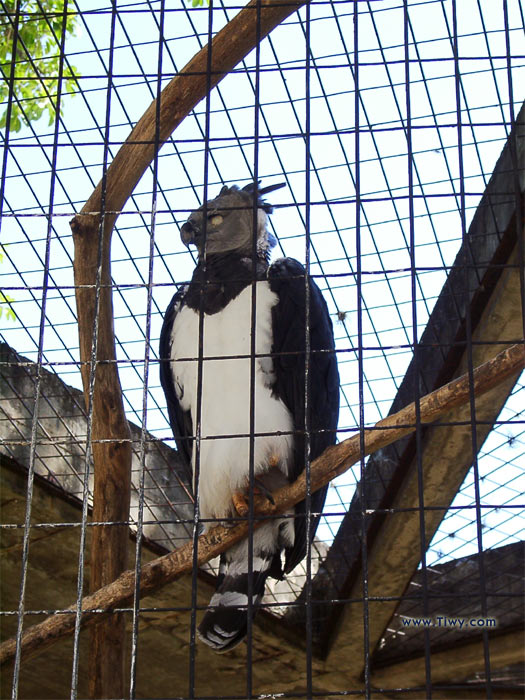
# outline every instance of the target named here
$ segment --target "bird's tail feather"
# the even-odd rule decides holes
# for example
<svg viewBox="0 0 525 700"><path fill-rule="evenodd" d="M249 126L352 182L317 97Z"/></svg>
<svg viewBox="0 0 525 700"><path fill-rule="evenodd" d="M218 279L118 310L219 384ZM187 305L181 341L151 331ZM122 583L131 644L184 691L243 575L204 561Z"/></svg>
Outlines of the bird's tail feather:
<svg viewBox="0 0 525 700"><path fill-rule="evenodd" d="M235 561L230 564L215 593L197 631L199 638L217 652L226 652L233 648L245 638L247 632L248 610L249 576L246 570L246 562L239 563ZM266 557L255 556L253 560L252 575L252 617L254 616L264 594L265 583L272 563L272 556Z"/></svg>

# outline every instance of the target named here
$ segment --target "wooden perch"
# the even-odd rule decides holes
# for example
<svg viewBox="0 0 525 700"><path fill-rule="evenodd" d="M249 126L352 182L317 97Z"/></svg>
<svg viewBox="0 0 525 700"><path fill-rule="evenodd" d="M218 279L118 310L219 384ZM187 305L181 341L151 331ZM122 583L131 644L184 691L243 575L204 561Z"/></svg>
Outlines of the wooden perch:
<svg viewBox="0 0 525 700"><path fill-rule="evenodd" d="M110 268L110 236L107 230L102 234L101 271L97 281L99 237L99 224L92 218L92 227L85 226L81 235L74 233L74 272L81 366L86 410L92 414L91 446L93 461L93 519L98 522L126 522L129 517L131 486L131 435L123 404L122 392L116 362ZM121 615L106 616L102 624L93 629L90 638L89 671L89 697L123 697L125 692L125 618ZM90 591L94 592L117 578L127 567L129 538L128 526L107 526L93 528L90 557ZM95 363L91 363L95 318L97 318L96 356ZM91 373L95 382L91 388Z"/></svg>
<svg viewBox="0 0 525 700"><path fill-rule="evenodd" d="M129 605L133 597L136 572L128 570L112 583L82 599L82 625L95 625L101 613ZM192 541L178 549L143 566L140 584L141 596L151 593L192 570ZM361 458L361 435L357 434L327 450L311 464L311 477L312 491L317 489L348 469ZM480 396L496 386L505 379L520 371L525 365L525 350L523 345L514 345L474 370L474 396ZM468 403L470 399L469 378L465 375L421 398L419 403L421 423L429 424L444 416L455 407ZM364 453L369 454L416 430L416 405L411 404L400 411L384 419L371 428L364 431ZM22 639L22 650L24 658L41 651L58 639L72 632L75 625L75 604L68 609L70 614L53 615L25 632ZM246 521L232 528L217 526L198 539L198 563L200 567L246 536L249 527ZM265 500L258 503L258 512L270 515L283 512L305 497L306 479L304 472L294 483L277 491L274 495L274 507ZM0 664L5 664L14 658L17 640L11 639L0 645Z"/></svg>

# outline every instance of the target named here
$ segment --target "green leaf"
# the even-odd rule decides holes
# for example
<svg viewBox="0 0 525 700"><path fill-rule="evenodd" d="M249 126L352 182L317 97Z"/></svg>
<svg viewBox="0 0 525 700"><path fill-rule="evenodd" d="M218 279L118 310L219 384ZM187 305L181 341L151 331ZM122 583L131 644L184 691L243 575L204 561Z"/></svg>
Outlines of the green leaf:
<svg viewBox="0 0 525 700"><path fill-rule="evenodd" d="M7 295L0 291L0 317L1 319L5 311L5 316L6 320L12 321L16 321L16 315L10 305L11 303L15 301L13 298Z"/></svg>
<svg viewBox="0 0 525 700"><path fill-rule="evenodd" d="M16 300L0 290L0 317L1 319L5 311L5 318L10 321L16 321L16 315L12 308L11 308L10 304ZM0 244L0 264L4 262L5 252L4 246Z"/></svg>
<svg viewBox="0 0 525 700"><path fill-rule="evenodd" d="M9 96L9 82L11 78L12 63L14 63L13 99L9 131L19 131L23 125L38 119L47 111L50 119L50 125L56 119L55 98L58 90L58 76L60 63L59 54L63 22L64 0L40 0L40 4L33 0L20 0L20 20L18 30L19 40L16 47L16 56L13 58L14 41L13 20L6 14L0 18L0 73L4 80L0 80L0 100L6 102ZM78 75L77 69L64 64L62 93L71 94L76 92L77 83L74 76ZM77 14L68 12L65 27L66 36L74 34L77 24ZM3 0L4 7L13 18L16 11L16 0ZM5 127L7 119L7 107L0 116L0 127Z"/></svg>

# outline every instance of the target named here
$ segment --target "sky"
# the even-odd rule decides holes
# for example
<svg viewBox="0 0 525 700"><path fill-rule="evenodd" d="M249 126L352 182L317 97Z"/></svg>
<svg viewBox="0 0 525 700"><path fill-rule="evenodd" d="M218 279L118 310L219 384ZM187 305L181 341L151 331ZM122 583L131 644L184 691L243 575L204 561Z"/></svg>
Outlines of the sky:
<svg viewBox="0 0 525 700"><path fill-rule="evenodd" d="M158 378L157 347L163 313L178 284L190 279L196 256L181 244L178 228L206 194L215 197L223 183L244 185L256 175L266 184L285 181L286 187L272 194L271 226L279 242L274 256L289 255L304 262L309 244L310 271L324 292L334 324L341 380L340 440L359 428L358 348L362 347L364 418L368 426L386 415L411 358L413 341L422 333L464 235L458 194L463 185L467 228L525 95L524 4L519 0L432 0L408 2L406 17L402 0L358 1L358 42L354 42L354 2L312 2L308 27L306 8L294 14L261 43L259 61L253 52L185 120L159 154L156 177L147 171L119 219L112 246L115 320L120 374L129 418L173 446ZM216 33L241 7L231 1L195 10L179 2L145 2L117 2L113 42L111 4L96 0L75 5L82 14L75 33L65 41L66 58L79 74L79 93L62 99L57 133L45 117L9 137L1 240L6 256L0 268L0 287L15 299L16 322L0 317L1 336L20 353L35 361L38 356L40 325L43 318L43 363L72 386L80 387L69 220L79 211L103 174L104 140L109 141L109 162L158 91L165 86L207 40L208 32ZM505 406L498 426L483 445L479 461L482 504L495 506L483 509L483 549L524 538L523 377ZM470 472L428 550L427 564L477 552L473 476ZM351 499L359 473L358 465L331 485L319 537L329 543ZM458 75L453 61L454 6L457 10ZM361 248L361 305L357 293L357 239ZM412 299L410 235L416 271L416 298ZM43 290L46 244L50 244L48 289ZM150 308L147 301L150 253L153 284ZM362 338L357 337L359 307L362 313ZM410 126L412 153L409 159L406 125ZM151 315L151 335L145 338L146 320ZM411 227L409 202L412 195L414 211ZM356 163L356 127L360 158ZM151 360L146 379L144 358ZM142 410L145 390L147 411Z"/></svg>

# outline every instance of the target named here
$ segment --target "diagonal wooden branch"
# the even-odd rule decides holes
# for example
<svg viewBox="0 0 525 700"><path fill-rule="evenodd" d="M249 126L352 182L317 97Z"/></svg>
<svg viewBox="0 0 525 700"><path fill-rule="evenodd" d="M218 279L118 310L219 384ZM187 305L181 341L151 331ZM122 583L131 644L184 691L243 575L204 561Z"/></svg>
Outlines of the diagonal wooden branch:
<svg viewBox="0 0 525 700"><path fill-rule="evenodd" d="M192 570L192 543L190 542L180 548L145 565L142 569L140 585L141 595L149 594ZM135 572L129 569L112 583L83 599L82 607L83 611L82 622L83 626L95 624L101 613L128 605L134 596ZM311 466L311 486L314 491L348 469L362 457L360 447L361 435L356 435L326 450ZM473 391L475 396L484 394L508 377L518 373L525 365L525 350L523 344L510 347L475 370ZM431 423L446 415L453 408L468 403L471 396L468 376L464 375L422 398L419 403L422 423ZM369 454L414 431L416 424L416 405L411 404L398 412L384 419L371 428L364 431L364 453ZM70 614L55 615L32 627L23 635L22 648L25 658L42 650L58 639L72 632L75 625L75 605L67 609ZM198 564L202 565L247 535L249 525L246 521L232 528L217 526L198 539ZM304 473L294 483L274 493L274 507L266 501L258 503L258 514L273 515L283 512L305 497L306 477ZM0 664L8 663L15 657L16 641L11 639L0 645Z"/></svg>

